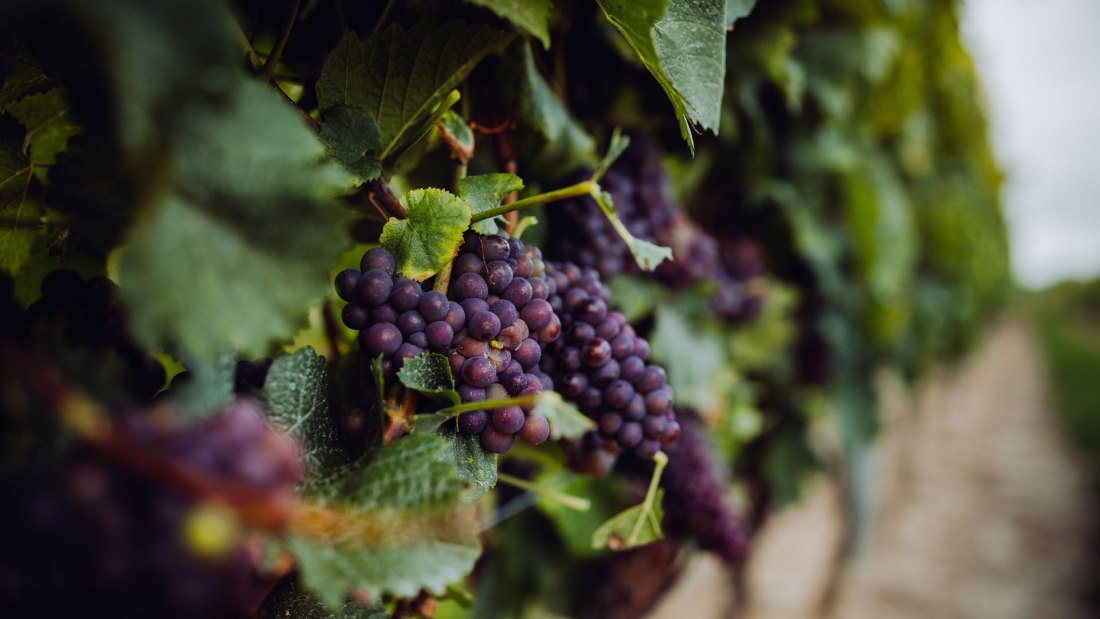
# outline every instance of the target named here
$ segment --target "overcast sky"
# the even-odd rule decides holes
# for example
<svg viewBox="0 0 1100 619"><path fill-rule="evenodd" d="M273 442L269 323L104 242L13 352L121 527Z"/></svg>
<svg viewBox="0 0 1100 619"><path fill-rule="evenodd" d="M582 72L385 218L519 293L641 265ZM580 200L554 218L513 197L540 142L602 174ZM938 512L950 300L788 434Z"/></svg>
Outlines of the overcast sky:
<svg viewBox="0 0 1100 619"><path fill-rule="evenodd" d="M1100 274L1100 0L964 0L964 32L979 71L989 103L995 147L1008 177L1004 195L1011 236L1014 274L1023 285L1036 288L1062 279Z"/></svg>

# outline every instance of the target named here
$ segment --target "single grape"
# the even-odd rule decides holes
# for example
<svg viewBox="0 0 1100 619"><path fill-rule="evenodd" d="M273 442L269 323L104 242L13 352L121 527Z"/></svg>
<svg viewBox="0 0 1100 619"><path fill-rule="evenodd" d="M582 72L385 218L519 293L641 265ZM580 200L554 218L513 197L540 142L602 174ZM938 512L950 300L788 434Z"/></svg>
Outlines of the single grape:
<svg viewBox="0 0 1100 619"><path fill-rule="evenodd" d="M355 293L356 287L362 273L353 269L348 269L339 273L334 281L338 296L345 301L352 301L355 297Z"/></svg>
<svg viewBox="0 0 1100 619"><path fill-rule="evenodd" d="M363 273L358 279L355 290L355 299L367 306L377 306L385 303L390 296L393 286L393 281L390 275L379 269L372 269Z"/></svg>
<svg viewBox="0 0 1100 619"><path fill-rule="evenodd" d="M381 247L371 249L364 253L360 265L361 271L365 272L374 269L378 269L391 276L395 275L396 269L395 260L392 254Z"/></svg>

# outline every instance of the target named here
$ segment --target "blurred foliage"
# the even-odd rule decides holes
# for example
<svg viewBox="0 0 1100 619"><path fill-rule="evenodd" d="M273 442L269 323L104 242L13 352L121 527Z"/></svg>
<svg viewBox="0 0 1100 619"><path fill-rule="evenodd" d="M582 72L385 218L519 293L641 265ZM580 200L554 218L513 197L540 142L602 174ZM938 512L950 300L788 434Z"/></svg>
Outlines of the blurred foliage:
<svg viewBox="0 0 1100 619"><path fill-rule="evenodd" d="M450 597L442 615L507 616L530 611L574 613L613 553L586 545L599 524L637 503L650 466L626 463L604 481L571 475L559 450L514 450L499 465L540 485L592 499L585 515L527 494L493 486L496 458L474 459L469 444L413 434L347 467L328 452L335 442L326 415L347 408L353 332L327 322L331 275L385 235L407 274L426 280L448 264L471 217L515 189L530 194L555 188L597 159L618 126L660 143L676 194L695 220L723 245L751 239L766 255L765 303L752 321L719 322L706 305L715 282L673 292L640 277L615 280L614 301L651 342L654 358L666 365L680 405L697 409L728 472L762 515L770 504L797 499L804 475L823 466L859 468L878 427L875 374L889 368L915 380L933 364L962 354L999 307L1011 282L999 190L1002 176L990 148L981 90L960 38L956 0L645 0L434 1L391 2L16 0L0 4L0 222L0 268L14 276L12 290L24 306L34 300L43 274L60 266L116 278L141 343L183 361L208 397L228 397L230 354L278 356L263 394L278 419L306 438L314 469L337 472L312 481L336 506L409 516L422 496L444 515L482 501L494 526L475 577L476 607L448 585L472 570L479 546L471 530L449 545L414 527L387 546L293 539L307 591L290 591L274 609L339 607L352 586L378 596L412 596L423 587ZM1088 327L1042 315L1042 331L1070 425L1100 444L1095 408L1096 335L1100 284L1093 282L1048 293ZM303 350L277 355L290 342L326 343L334 360ZM859 473L846 475L853 504L863 497ZM546 233L535 225L523 240Z"/></svg>

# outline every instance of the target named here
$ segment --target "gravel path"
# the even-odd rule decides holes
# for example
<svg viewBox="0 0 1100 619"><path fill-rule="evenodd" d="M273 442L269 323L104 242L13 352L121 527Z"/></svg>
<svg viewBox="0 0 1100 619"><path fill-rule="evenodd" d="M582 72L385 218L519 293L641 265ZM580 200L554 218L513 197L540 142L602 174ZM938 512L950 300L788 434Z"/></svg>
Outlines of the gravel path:
<svg viewBox="0 0 1100 619"><path fill-rule="evenodd" d="M1035 337L1022 320L1009 320L995 328L983 346L955 371L944 371L924 382L915 398L889 398L885 407L887 430L874 450L874 518L861 550L843 568L837 560L841 539L840 497L834 485L818 480L801 506L775 515L760 534L746 577L747 595L741 617L761 618L894 619L924 618L1067 619L1092 616L1080 601L1085 579L1097 564L1090 550L1089 529L1095 514L1083 472L1063 435L1051 406Z"/></svg>

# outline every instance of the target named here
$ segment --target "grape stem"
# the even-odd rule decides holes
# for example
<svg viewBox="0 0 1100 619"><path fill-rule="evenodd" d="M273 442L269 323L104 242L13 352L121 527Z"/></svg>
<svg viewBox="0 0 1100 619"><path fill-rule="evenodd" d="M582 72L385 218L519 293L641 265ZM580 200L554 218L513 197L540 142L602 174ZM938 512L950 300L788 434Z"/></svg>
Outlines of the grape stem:
<svg viewBox="0 0 1100 619"><path fill-rule="evenodd" d="M538 395L529 395L510 398L502 398L463 403L440 409L435 414L442 415L456 416L462 413L486 409L492 409L510 406L529 406L535 404L538 399Z"/></svg>
<svg viewBox="0 0 1100 619"><path fill-rule="evenodd" d="M587 195L596 197L600 189L597 183L589 179L572 185L548 192L527 197L508 204L503 204L495 208L477 213L471 219L472 224L494 217L555 201Z"/></svg>
<svg viewBox="0 0 1100 619"><path fill-rule="evenodd" d="M660 530L660 523L656 522L653 510L653 506L662 473L668 462L668 456L660 451L652 457L655 464L654 471L649 484L639 517L626 541L626 547L631 547L636 544L646 520L652 520L651 524L656 530Z"/></svg>
<svg viewBox="0 0 1100 619"><path fill-rule="evenodd" d="M547 499L579 512L587 512L591 506L590 500L561 492L550 488L539 486L528 481L499 471L497 475L499 481L504 483Z"/></svg>
<svg viewBox="0 0 1100 619"><path fill-rule="evenodd" d="M266 83L272 79L277 63L281 56L294 25L297 20L301 4L301 0L295 0L285 27L274 47L268 56L260 74L261 79Z"/></svg>

